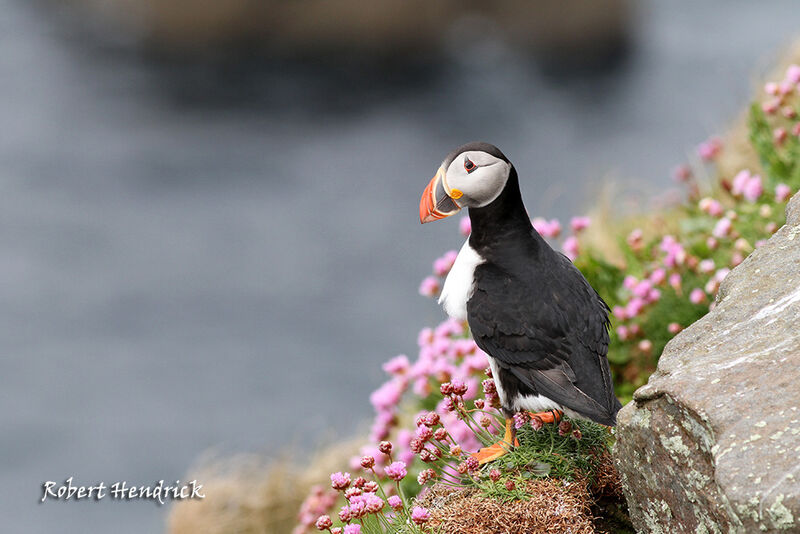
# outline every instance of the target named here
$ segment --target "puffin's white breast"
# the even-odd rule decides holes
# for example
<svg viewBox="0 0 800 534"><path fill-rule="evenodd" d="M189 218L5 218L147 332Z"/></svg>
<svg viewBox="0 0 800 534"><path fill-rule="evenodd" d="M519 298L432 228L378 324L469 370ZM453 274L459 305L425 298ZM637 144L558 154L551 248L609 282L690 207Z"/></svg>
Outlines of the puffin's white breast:
<svg viewBox="0 0 800 534"><path fill-rule="evenodd" d="M474 271L476 267L485 261L470 245L468 238L462 247L446 279L438 301L450 317L460 320L467 320L467 302L471 296L474 288Z"/></svg>

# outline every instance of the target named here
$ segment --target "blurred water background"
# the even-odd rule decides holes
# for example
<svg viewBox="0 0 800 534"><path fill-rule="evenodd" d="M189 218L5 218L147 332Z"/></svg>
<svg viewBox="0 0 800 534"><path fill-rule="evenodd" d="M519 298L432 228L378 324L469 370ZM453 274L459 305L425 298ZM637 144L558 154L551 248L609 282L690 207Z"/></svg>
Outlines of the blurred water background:
<svg viewBox="0 0 800 534"><path fill-rule="evenodd" d="M461 245L456 220L420 227L418 197L447 151L468 140L483 139L499 145L517 166L530 213L564 220L591 207L607 178L615 180L629 199L656 195L671 187L670 172L701 140L723 128L745 105L758 75L799 27L794 2L640 2L630 16L628 33L614 53L598 62L548 61L503 42L501 27L489 39L451 39L441 55L370 65L334 54L312 60L266 59L262 53L154 53L139 46L135 37L90 22L60 2L0 0L0 415L0 514L3 532L160 532L167 508L147 502L37 503L43 481L75 476L77 483L124 480L138 485L181 478L201 453L255 451L273 455L287 446L301 452L360 427L370 414L367 395L382 381L381 362L398 353L414 354L417 331L443 318L440 308L416 292L436 255Z"/></svg>

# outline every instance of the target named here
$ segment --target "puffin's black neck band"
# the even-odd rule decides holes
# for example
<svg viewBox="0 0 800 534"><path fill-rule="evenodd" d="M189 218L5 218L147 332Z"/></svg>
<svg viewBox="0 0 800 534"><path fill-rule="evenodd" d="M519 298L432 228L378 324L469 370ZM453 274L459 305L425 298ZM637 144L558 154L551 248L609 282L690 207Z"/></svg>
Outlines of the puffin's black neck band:
<svg viewBox="0 0 800 534"><path fill-rule="evenodd" d="M511 166L508 179L502 192L496 199L486 206L478 208L469 208L469 213L471 224L470 245L475 249L490 247L498 241L499 236L510 237L517 235L530 236L532 229L531 221L523 203L519 186L518 176L515 168Z"/></svg>

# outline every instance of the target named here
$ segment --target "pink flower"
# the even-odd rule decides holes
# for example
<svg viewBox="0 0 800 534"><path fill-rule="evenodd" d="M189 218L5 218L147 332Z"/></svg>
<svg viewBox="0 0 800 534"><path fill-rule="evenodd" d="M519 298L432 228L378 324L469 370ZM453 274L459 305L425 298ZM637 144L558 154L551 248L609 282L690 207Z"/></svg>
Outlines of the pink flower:
<svg viewBox="0 0 800 534"><path fill-rule="evenodd" d="M635 249L637 249L641 246L643 237L643 231L637 228L630 232L626 239L628 245Z"/></svg>
<svg viewBox="0 0 800 534"><path fill-rule="evenodd" d="M616 319L621 320L626 320L628 317L627 312L625 308L617 305L613 307L612 313Z"/></svg>
<svg viewBox="0 0 800 534"><path fill-rule="evenodd" d="M384 500L373 492L371 493L367 493L363 495L366 507L367 513L374 514L380 512L383 508L385 504Z"/></svg>
<svg viewBox="0 0 800 534"><path fill-rule="evenodd" d="M399 401L402 395L403 389L398 379L393 379L386 382L370 395L370 402L377 411L388 410L394 408Z"/></svg>
<svg viewBox="0 0 800 534"><path fill-rule="evenodd" d="M712 232L712 236L719 238L723 238L727 236L730 232L732 228L732 224L731 220L726 217L724 217L717 222Z"/></svg>
<svg viewBox="0 0 800 534"><path fill-rule="evenodd" d="M649 280L643 280L635 285L632 290L633 295L640 298L646 298L652 288L652 286Z"/></svg>
<svg viewBox="0 0 800 534"><path fill-rule="evenodd" d="M762 103L761 107L763 112L769 115L773 115L777 111L779 107L781 102L780 98L772 98Z"/></svg>
<svg viewBox="0 0 800 534"><path fill-rule="evenodd" d="M401 509L404 506L400 497L396 495L392 496L388 497L387 501L389 505L392 509L397 510Z"/></svg>
<svg viewBox="0 0 800 534"><path fill-rule="evenodd" d="M440 290L440 286L439 281L436 277L432 276L427 276L421 283L419 287L419 292L422 296L431 297L437 295Z"/></svg>
<svg viewBox="0 0 800 534"><path fill-rule="evenodd" d="M529 420L529 416L528 412L519 412L514 414L513 418L514 420L514 426L518 429L523 427Z"/></svg>
<svg viewBox="0 0 800 534"><path fill-rule="evenodd" d="M670 323L667 328L669 333L673 335L677 334L678 333L682 330L682 328L678 323L674 322Z"/></svg>
<svg viewBox="0 0 800 534"><path fill-rule="evenodd" d="M387 362L383 364L382 369L389 374L400 375L404 374L408 372L410 368L410 364L407 355L398 355Z"/></svg>
<svg viewBox="0 0 800 534"><path fill-rule="evenodd" d="M706 213L713 216L718 217L722 215L723 211L722 206L717 200L707 197L700 200L698 205L701 210Z"/></svg>
<svg viewBox="0 0 800 534"><path fill-rule="evenodd" d="M626 315L630 318L636 317L640 314L643 309L645 305L645 301L643 299L636 297L632 298L625 307Z"/></svg>
<svg viewBox="0 0 800 534"><path fill-rule="evenodd" d="M755 175L746 183L744 188L743 193L744 198L751 202L755 202L763 193L763 186L761 178L759 175Z"/></svg>
<svg viewBox="0 0 800 534"><path fill-rule="evenodd" d="M433 431L430 427L422 425L422 426L418 427L416 433L417 438L424 442L430 440L433 436Z"/></svg>
<svg viewBox="0 0 800 534"><path fill-rule="evenodd" d="M744 196L749 202L754 202L760 197L763 192L763 185L760 175L752 175L749 170L741 170L733 179L731 187L731 193L735 196Z"/></svg>
<svg viewBox="0 0 800 534"><path fill-rule="evenodd" d="M569 236L564 240L563 247L564 254L573 262L578 255L579 251L578 241L575 236Z"/></svg>
<svg viewBox="0 0 800 534"><path fill-rule="evenodd" d="M676 291L680 291L682 283L680 274L674 273L669 276L668 281L669 285Z"/></svg>
<svg viewBox="0 0 800 534"><path fill-rule="evenodd" d="M786 81L792 84L800 84L800 66L795 64L791 64L787 69L785 76Z"/></svg>
<svg viewBox="0 0 800 534"><path fill-rule="evenodd" d="M698 266L698 270L702 273L707 274L711 272L715 269L715 263L713 259L705 259L700 262Z"/></svg>
<svg viewBox="0 0 800 534"><path fill-rule="evenodd" d="M361 534L361 525L356 523L351 523L349 524L344 526L343 534Z"/></svg>
<svg viewBox="0 0 800 534"><path fill-rule="evenodd" d="M646 339L645 340L641 340L638 345L639 350L645 353L649 353L652 351L653 345L651 341Z"/></svg>
<svg viewBox="0 0 800 534"><path fill-rule="evenodd" d="M726 267L720 269L715 273L714 278L714 279L721 283L730 272L730 269Z"/></svg>
<svg viewBox="0 0 800 534"><path fill-rule="evenodd" d="M417 506L412 509L411 518L413 522L419 525L426 523L430 520L430 515L427 509Z"/></svg>
<svg viewBox="0 0 800 534"><path fill-rule="evenodd" d="M561 225L555 218L548 221L540 217L536 217L531 221L535 229L542 237L549 238L557 238L561 231Z"/></svg>
<svg viewBox="0 0 800 534"><path fill-rule="evenodd" d="M331 518L327 515L322 515L317 519L316 524L316 528L321 531L328 529L332 526L332 522Z"/></svg>
<svg viewBox="0 0 800 534"><path fill-rule="evenodd" d="M686 259L687 254L682 244L677 241L671 234L664 236L660 245L660 249L666 253L666 255L663 261L664 265L669 268L674 268L684 263Z"/></svg>
<svg viewBox="0 0 800 534"><path fill-rule="evenodd" d="M733 195L738 196L742 194L745 186L752 176L749 170L745 169L736 174L732 181L731 187L731 191Z"/></svg>
<svg viewBox="0 0 800 534"><path fill-rule="evenodd" d="M680 165L674 169L672 174L673 180L679 183L684 183L688 181L691 177L692 173L690 168L686 165Z"/></svg>
<svg viewBox="0 0 800 534"><path fill-rule="evenodd" d="M385 468L385 472L387 476L393 480L398 481L402 480L407 475L406 464L401 461L397 461L392 463Z"/></svg>
<svg viewBox="0 0 800 534"><path fill-rule="evenodd" d="M791 189L788 185L781 183L776 186L775 191L775 198L777 202L784 202L790 198L791 194Z"/></svg>
<svg viewBox="0 0 800 534"><path fill-rule="evenodd" d="M433 330L430 328L423 328L420 332L417 339L417 343L419 347L430 345L433 341L434 337Z"/></svg>
<svg viewBox="0 0 800 534"><path fill-rule="evenodd" d="M719 154L722 149L722 140L718 137L714 136L699 145L697 148L698 155L705 161L709 161L715 158Z"/></svg>
<svg viewBox="0 0 800 534"><path fill-rule="evenodd" d="M775 96L778 94L778 84L774 82L769 82L765 84L764 88L764 92L770 95Z"/></svg>
<svg viewBox="0 0 800 534"><path fill-rule="evenodd" d="M624 341L628 339L630 335L628 328L624 325L622 325L617 327L616 331L618 336L620 340Z"/></svg>
<svg viewBox="0 0 800 534"><path fill-rule="evenodd" d="M458 254L457 252L451 250L441 257L435 260L433 266L433 272L438 276L442 277L446 275L450 270Z"/></svg>
<svg viewBox="0 0 800 534"><path fill-rule="evenodd" d="M696 288L691 291L689 298L693 304L699 304L706 300L706 295L703 290L699 288Z"/></svg>
<svg viewBox="0 0 800 534"><path fill-rule="evenodd" d="M784 143L788 136L787 130L783 127L780 127L773 130L773 141L776 145L780 146Z"/></svg>
<svg viewBox="0 0 800 534"><path fill-rule="evenodd" d="M331 483L332 488L340 491L346 489L350 485L351 481L350 474L348 473L337 472L330 475Z"/></svg>
<svg viewBox="0 0 800 534"><path fill-rule="evenodd" d="M716 250L718 248L719 244L718 240L715 238L711 236L709 236L706 240L706 244L708 248L712 250Z"/></svg>
<svg viewBox="0 0 800 534"><path fill-rule="evenodd" d="M582 231L590 225L591 221L589 217L583 216L579 216L571 218L570 224L572 231L576 233Z"/></svg>
<svg viewBox="0 0 800 534"><path fill-rule="evenodd" d="M660 285L665 281L666 277L666 271L662 268L657 268L650 274L649 279L653 285Z"/></svg>
<svg viewBox="0 0 800 534"><path fill-rule="evenodd" d="M459 230L462 235L467 236L471 233L471 219L467 216L462 217L459 223Z"/></svg>
<svg viewBox="0 0 800 534"><path fill-rule="evenodd" d="M705 292L709 294L716 294L720 284L719 283L716 279L712 278L705 284L704 288Z"/></svg>

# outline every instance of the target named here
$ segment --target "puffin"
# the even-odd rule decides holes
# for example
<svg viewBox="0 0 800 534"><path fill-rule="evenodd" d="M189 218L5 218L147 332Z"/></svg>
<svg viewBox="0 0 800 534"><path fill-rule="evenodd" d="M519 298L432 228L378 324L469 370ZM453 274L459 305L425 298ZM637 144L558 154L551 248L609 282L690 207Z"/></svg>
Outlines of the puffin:
<svg viewBox="0 0 800 534"><path fill-rule="evenodd" d="M446 218L467 207L472 230L461 249L442 287L439 302L450 317L467 323L477 346L487 354L505 422L505 433L502 440L473 454L482 465L501 457L518 444L513 416L524 410L544 423L558 423L564 415L614 427L621 404L615 395L607 354L609 342L609 307L569 258L551 248L534 228L522 199L517 171L507 157L494 145L483 142L472 142L453 150L445 159L423 192L420 203L420 222L425 223Z"/></svg>

